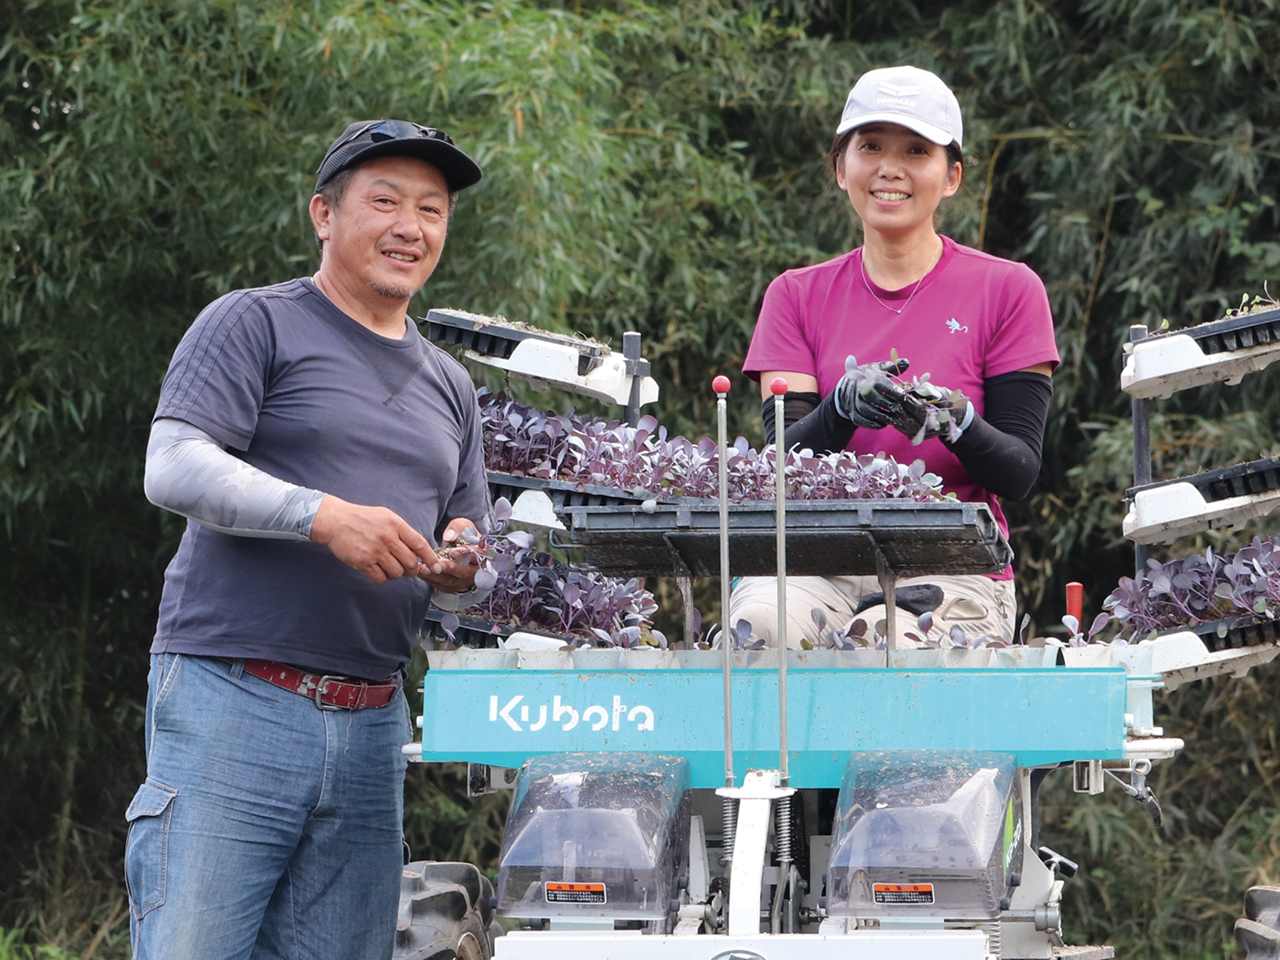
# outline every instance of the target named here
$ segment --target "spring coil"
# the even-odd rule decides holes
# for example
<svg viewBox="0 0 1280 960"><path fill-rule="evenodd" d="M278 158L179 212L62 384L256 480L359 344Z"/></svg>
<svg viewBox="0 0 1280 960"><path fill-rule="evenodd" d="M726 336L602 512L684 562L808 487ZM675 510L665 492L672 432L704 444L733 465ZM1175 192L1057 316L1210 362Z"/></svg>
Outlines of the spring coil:
<svg viewBox="0 0 1280 960"><path fill-rule="evenodd" d="M987 950L990 956L1000 956L1002 945L1002 923L998 919L989 923L978 924L978 928L986 934L987 938Z"/></svg>
<svg viewBox="0 0 1280 960"><path fill-rule="evenodd" d="M723 829L722 846L722 852L720 858L721 865L726 865L732 862L736 835L737 818L738 808L736 799L724 796L722 808L722 825Z"/></svg>
<svg viewBox="0 0 1280 960"><path fill-rule="evenodd" d="M777 860L781 863L788 864L794 861L792 841L792 795L778 799L776 810L776 822L775 827Z"/></svg>

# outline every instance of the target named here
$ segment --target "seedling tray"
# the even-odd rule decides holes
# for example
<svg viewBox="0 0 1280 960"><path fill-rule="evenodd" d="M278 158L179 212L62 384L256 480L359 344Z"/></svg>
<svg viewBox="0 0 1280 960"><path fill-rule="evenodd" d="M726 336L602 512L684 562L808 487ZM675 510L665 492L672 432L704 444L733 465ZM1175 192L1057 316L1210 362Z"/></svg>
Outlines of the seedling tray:
<svg viewBox="0 0 1280 960"><path fill-rule="evenodd" d="M1194 626L1165 631L1164 634L1190 631L1198 635L1210 652L1274 644L1280 640L1280 625L1276 621L1246 617L1238 617L1198 624Z"/></svg>
<svg viewBox="0 0 1280 960"><path fill-rule="evenodd" d="M498 319L456 310L432 309L419 323L423 325L428 341L445 346L456 346L487 357L510 359L517 345L525 340L539 340L573 348L578 352L578 376L584 376L601 363L601 359L610 352L607 346L549 332L524 329L503 323Z"/></svg>
<svg viewBox="0 0 1280 960"><path fill-rule="evenodd" d="M1254 495L1280 490L1280 457L1270 457L1198 475L1191 480L1205 495L1207 500L1221 500L1239 496Z"/></svg>
<svg viewBox="0 0 1280 960"><path fill-rule="evenodd" d="M1181 482L1189 483L1199 491L1206 502L1214 502L1236 497L1264 494L1280 490L1280 457L1272 457L1210 471L1185 478L1160 481L1128 489L1125 494L1131 502L1139 492L1151 490Z"/></svg>
<svg viewBox="0 0 1280 960"><path fill-rule="evenodd" d="M1205 355L1239 350L1261 345L1280 344L1280 308L1211 322L1178 331L1192 337L1198 343Z"/></svg>
<svg viewBox="0 0 1280 960"><path fill-rule="evenodd" d="M499 638L504 639L517 629L511 625L457 614L460 624L454 631L454 645L481 648L497 648ZM449 614L436 608L429 608L421 629L421 638L445 642L448 638L441 621Z"/></svg>
<svg viewBox="0 0 1280 960"><path fill-rule="evenodd" d="M497 648L499 640L507 640L517 634L525 636L532 635L554 639L571 646L582 642L580 638L575 638L553 633L540 628L532 628L459 615L460 626L454 630L454 647ZM443 642L448 641L448 637L441 622L447 613L435 608L429 608L421 632L422 638Z"/></svg>
<svg viewBox="0 0 1280 960"><path fill-rule="evenodd" d="M1280 308L1257 313L1215 321L1179 330L1156 334L1134 343L1121 375L1122 388L1136 398L1167 397L1180 390L1218 381L1237 383L1247 373L1261 369L1280 357Z"/></svg>
<svg viewBox="0 0 1280 960"><path fill-rule="evenodd" d="M1160 542L1218 527L1237 525L1249 519L1265 515L1280 505L1280 456L1214 470L1186 478L1161 481L1128 489L1126 494L1131 506L1124 523L1124 534L1139 543Z"/></svg>
<svg viewBox="0 0 1280 960"><path fill-rule="evenodd" d="M787 505L787 572L793 575L875 575L878 571L877 553L895 576L1000 572L1013 556L987 505L949 501L925 504L900 500L854 500L846 501L798 501ZM715 500L690 500L681 502L650 504L651 510L634 507L566 507L571 542L581 547L585 559L610 576L719 575L719 510ZM729 547L731 576L774 575L776 571L775 506L771 500L729 506Z"/></svg>
<svg viewBox="0 0 1280 960"><path fill-rule="evenodd" d="M493 498L505 497L514 504L520 495L531 490L546 494L558 513L568 506L611 506L636 505L651 497L647 494L636 494L620 489L565 480L548 480L519 476L490 470L487 474L489 487Z"/></svg>

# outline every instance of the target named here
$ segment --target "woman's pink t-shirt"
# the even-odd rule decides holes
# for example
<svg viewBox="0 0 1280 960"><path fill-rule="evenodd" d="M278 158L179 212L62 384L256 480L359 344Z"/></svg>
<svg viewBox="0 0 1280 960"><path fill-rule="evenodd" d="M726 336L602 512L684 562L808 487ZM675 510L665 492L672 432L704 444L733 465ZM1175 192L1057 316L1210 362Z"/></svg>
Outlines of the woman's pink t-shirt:
<svg viewBox="0 0 1280 960"><path fill-rule="evenodd" d="M861 364L890 360L892 351L911 362L907 377L928 374L935 384L962 391L973 403L977 414L984 414L984 383L988 378L1059 360L1048 299L1042 282L1028 266L992 256L943 238L944 250L937 266L913 292L912 286L891 293L869 283L861 269L862 248L813 266L790 270L775 278L767 290L743 369L753 379L770 370L814 375L822 397L830 393L844 374L846 357L853 354ZM847 449L859 453L886 454L905 464L922 458L929 470L941 476L945 492L953 492L963 501L988 503L1002 532L1008 537L1008 526L997 497L973 481L953 453L935 438L913 447L910 439L891 427L879 430L857 429Z"/></svg>

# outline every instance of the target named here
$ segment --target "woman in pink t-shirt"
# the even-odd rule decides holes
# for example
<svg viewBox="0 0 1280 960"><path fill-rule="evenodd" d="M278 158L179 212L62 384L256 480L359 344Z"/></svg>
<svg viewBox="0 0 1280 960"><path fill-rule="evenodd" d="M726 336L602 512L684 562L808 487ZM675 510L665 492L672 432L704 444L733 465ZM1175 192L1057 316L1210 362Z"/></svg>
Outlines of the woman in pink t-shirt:
<svg viewBox="0 0 1280 960"><path fill-rule="evenodd" d="M963 181L962 120L957 97L936 75L911 66L871 70L850 91L829 157L836 180L863 224L863 246L826 262L788 271L768 286L743 371L761 382L767 440L774 440L773 404L768 385L777 376L788 381L786 446L890 455L904 465L920 458L960 500L988 503L1003 533L1009 533L999 497L1025 498L1039 473L1045 419L1052 392L1051 375L1059 360L1047 297L1042 282L1028 267L957 244L934 229L939 204L956 193ZM967 636L1013 637L1015 630L1014 574L1008 569L996 575L929 576L900 581L899 607L934 613L934 639L959 624ZM885 616L874 577L794 577L788 579L788 644L821 643L818 619L835 628L859 615L873 625ZM776 626L776 580L745 577L731 596L730 621L749 620L755 634L772 640ZM924 423L918 405L905 402L901 379L908 362L912 373L950 391L952 409L946 423ZM899 625L918 633L914 616L902 616Z"/></svg>

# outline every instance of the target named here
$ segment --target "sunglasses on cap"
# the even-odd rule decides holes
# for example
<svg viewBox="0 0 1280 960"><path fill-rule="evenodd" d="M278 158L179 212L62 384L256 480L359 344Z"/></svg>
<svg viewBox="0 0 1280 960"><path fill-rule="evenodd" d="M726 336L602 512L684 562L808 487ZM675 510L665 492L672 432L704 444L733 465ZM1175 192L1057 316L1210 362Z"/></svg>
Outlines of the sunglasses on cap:
<svg viewBox="0 0 1280 960"><path fill-rule="evenodd" d="M442 130L417 124L410 121L396 120L380 120L369 122L357 128L341 138L330 147L326 155L331 155L344 146L367 135L375 143L389 140L418 138L438 140L450 145L454 145L452 138Z"/></svg>
<svg viewBox="0 0 1280 960"><path fill-rule="evenodd" d="M445 177L451 191L461 190L478 182L482 177L482 170L444 131L409 121L388 119L355 122L328 148L317 171L317 191L342 171L365 160L386 155L404 154L421 158L436 166Z"/></svg>

